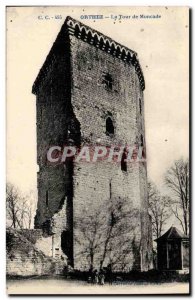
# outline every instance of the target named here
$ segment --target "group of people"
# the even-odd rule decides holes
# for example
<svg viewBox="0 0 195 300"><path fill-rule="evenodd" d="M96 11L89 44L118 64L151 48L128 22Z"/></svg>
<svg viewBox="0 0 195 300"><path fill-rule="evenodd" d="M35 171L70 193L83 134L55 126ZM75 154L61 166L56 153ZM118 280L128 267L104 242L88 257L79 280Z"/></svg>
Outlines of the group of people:
<svg viewBox="0 0 195 300"><path fill-rule="evenodd" d="M91 283L103 285L105 284L105 280L107 280L110 285L112 281L111 278L111 271L109 267L109 265L107 268L103 267L105 268L100 268L99 273L97 269L93 270L92 267L89 271L89 273L88 282Z"/></svg>

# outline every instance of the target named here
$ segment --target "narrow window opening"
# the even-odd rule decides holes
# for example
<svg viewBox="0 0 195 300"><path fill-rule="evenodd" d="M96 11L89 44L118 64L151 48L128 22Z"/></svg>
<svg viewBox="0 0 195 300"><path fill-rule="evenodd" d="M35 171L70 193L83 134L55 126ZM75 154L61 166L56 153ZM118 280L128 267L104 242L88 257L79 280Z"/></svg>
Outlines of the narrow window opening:
<svg viewBox="0 0 195 300"><path fill-rule="evenodd" d="M106 122L106 134L109 135L113 135L114 133L114 128L112 119L109 117L107 117Z"/></svg>
<svg viewBox="0 0 195 300"><path fill-rule="evenodd" d="M113 79L111 75L107 73L106 73L102 75L104 76L103 77L102 84L104 84L105 88L112 90L113 86Z"/></svg>
<svg viewBox="0 0 195 300"><path fill-rule="evenodd" d="M127 166L126 157L127 159L126 151L124 150L122 155L121 162L121 170L125 172L127 172Z"/></svg>
<svg viewBox="0 0 195 300"><path fill-rule="evenodd" d="M110 226L112 227L117 223L117 219L115 213L113 212L111 212L110 217Z"/></svg>
<svg viewBox="0 0 195 300"><path fill-rule="evenodd" d="M140 97L139 99L139 106L140 114L142 114L142 105Z"/></svg>
<svg viewBox="0 0 195 300"><path fill-rule="evenodd" d="M49 203L48 198L48 191L46 191L46 205L48 208L48 201Z"/></svg>
<svg viewBox="0 0 195 300"><path fill-rule="evenodd" d="M112 199L112 191L111 180L109 184L110 195L110 199Z"/></svg>
<svg viewBox="0 0 195 300"><path fill-rule="evenodd" d="M141 135L141 146L143 147L144 142L142 133Z"/></svg>

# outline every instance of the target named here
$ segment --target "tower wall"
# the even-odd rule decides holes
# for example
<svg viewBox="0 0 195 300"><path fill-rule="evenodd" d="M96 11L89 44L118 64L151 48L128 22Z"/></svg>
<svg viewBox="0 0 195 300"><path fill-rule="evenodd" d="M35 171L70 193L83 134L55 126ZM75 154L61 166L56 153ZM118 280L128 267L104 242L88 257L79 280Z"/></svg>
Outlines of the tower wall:
<svg viewBox="0 0 195 300"><path fill-rule="evenodd" d="M71 47L72 83L71 100L74 112L80 124L81 141L90 145L94 145L98 143L104 146L134 145L138 140L139 144L141 133L145 140L144 129L144 117L143 94L137 74L133 65L130 65L111 55L73 36L70 37ZM104 203L106 205L111 193L111 198L127 198L129 202L129 206L135 207L138 211L134 217L136 226L130 234L135 241L137 249L130 254L129 263L126 270L134 268L142 270L148 270L150 251L148 251L149 235L149 222L147 210L147 180L146 167L145 163L132 163L127 165L127 172L122 171L119 163L108 163L104 161L93 163L76 163L74 169L74 184L73 213L75 221L80 218L81 212L87 208L90 216L92 211ZM74 260L76 268L85 268L89 265L88 261L82 260L81 255L84 245L80 245L77 241L79 239L80 229L74 228ZM112 137L106 136L106 118L111 112L115 131L115 133ZM112 90L107 89L102 82L104 73L109 73L113 79L113 83ZM96 267L98 267L101 258L96 255ZM139 103L140 99L142 106L142 112L140 115ZM132 220L129 220L129 227L131 231Z"/></svg>
<svg viewBox="0 0 195 300"><path fill-rule="evenodd" d="M40 73L41 79L39 79L40 83L36 90L37 132L37 162L39 169L37 176L38 200L37 209L35 219L35 228L42 228L45 235L49 235L54 234L53 239L53 254L55 250L61 248L68 257L68 262L73 265L73 246L72 233L73 229L72 210L72 166L59 163L52 163L47 160L47 151L53 146L58 146L62 148L66 144L68 136L68 130L73 119L71 104L71 93L70 89L71 85L69 40L67 34L62 29L47 58ZM62 236L66 236L66 243L61 241Z"/></svg>
<svg viewBox="0 0 195 300"><path fill-rule="evenodd" d="M112 162L80 163L70 162L63 164L50 164L46 158L47 150L54 145L63 147L71 139L77 147L88 145L92 147L97 144L104 146L121 146L141 144L141 134L144 147L145 145L143 84L140 80L139 64L127 62L110 54L108 50L104 51L92 45L91 41L79 34L75 36L65 22L40 72L40 76L35 83L34 92L37 96L37 161L39 166L38 181L38 203L35 226L44 230L48 234L54 234L54 247L61 247L63 251L68 257L69 261L75 268L84 269L89 268L89 261L85 254L85 249L87 238L83 238L81 244L82 232L82 226L78 226L78 221L85 217L82 213L87 211L89 218L93 218L95 211L101 207L106 211L112 199L125 199L128 209L133 212L127 224L129 228L125 234L131 241L128 247L130 251L124 256L128 262L125 271L133 269L146 271L151 268L152 248L150 229L150 223L147 210L147 182L146 163L128 163L126 171L122 171L120 163ZM114 126L114 135L110 136L106 135L106 119L110 115ZM102 253L97 251L94 260L94 267L99 267ZM112 86L111 90L105 83L105 73L112 77ZM118 269L123 268L118 263ZM110 262L105 260L105 265ZM117 245L121 242L116 240Z"/></svg>
<svg viewBox="0 0 195 300"><path fill-rule="evenodd" d="M47 159L47 152L51 146L59 145L59 146L63 145L67 134L67 112L66 107L69 100L67 97L68 94L66 84L67 80L65 80L66 65L63 56L51 64L49 71L44 79L44 82L40 88L37 97L37 161L39 168L37 182L38 180L38 204L37 211L36 226L39 227L55 213L57 212L60 207L62 199L65 195L65 177L64 166L61 164L50 164Z"/></svg>

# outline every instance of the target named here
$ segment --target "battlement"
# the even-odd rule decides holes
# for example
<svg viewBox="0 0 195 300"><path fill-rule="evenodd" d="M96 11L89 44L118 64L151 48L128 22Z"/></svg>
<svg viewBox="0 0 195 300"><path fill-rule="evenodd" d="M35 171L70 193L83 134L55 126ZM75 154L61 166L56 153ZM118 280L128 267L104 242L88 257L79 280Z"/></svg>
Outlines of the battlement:
<svg viewBox="0 0 195 300"><path fill-rule="evenodd" d="M65 21L58 35L56 40L53 45L42 67L33 85L32 92L33 94L37 94L39 87L46 76L51 67L56 60L58 54L60 50L59 48L62 44L59 42L61 37L67 35L73 35L87 43L103 51L104 51L128 64L132 64L134 66L140 82L141 88L143 91L145 88L145 82L142 70L138 60L137 53L130 49L122 45L103 34L80 22L68 16Z"/></svg>

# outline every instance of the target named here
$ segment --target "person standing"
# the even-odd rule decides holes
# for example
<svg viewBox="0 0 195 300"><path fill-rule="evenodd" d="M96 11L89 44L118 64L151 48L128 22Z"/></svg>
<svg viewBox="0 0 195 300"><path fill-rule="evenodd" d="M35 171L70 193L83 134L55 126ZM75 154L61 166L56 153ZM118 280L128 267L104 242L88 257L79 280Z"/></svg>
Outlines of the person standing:
<svg viewBox="0 0 195 300"><path fill-rule="evenodd" d="M99 281L100 285L104 285L105 283L105 274L103 268L101 268L99 274Z"/></svg>

